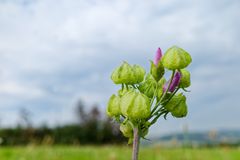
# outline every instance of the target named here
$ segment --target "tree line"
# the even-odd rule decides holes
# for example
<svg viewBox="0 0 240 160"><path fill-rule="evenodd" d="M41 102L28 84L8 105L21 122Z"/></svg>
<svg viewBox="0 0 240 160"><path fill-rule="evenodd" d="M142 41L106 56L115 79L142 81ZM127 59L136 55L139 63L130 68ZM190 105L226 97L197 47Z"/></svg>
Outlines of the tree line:
<svg viewBox="0 0 240 160"><path fill-rule="evenodd" d="M0 145L24 145L29 144L58 145L62 145L69 144L73 145L96 144L118 144L126 142L126 139L122 135L119 130L119 126L111 120L105 117L103 118L97 106L92 106L90 111L85 111L85 105L80 101L77 105L75 114L76 112L78 119L78 123L69 124L53 127L49 127L46 125L39 127L33 127L30 120L29 116L30 116L29 112L25 109L21 110L20 114L21 118L21 124L14 128L0 128Z"/></svg>

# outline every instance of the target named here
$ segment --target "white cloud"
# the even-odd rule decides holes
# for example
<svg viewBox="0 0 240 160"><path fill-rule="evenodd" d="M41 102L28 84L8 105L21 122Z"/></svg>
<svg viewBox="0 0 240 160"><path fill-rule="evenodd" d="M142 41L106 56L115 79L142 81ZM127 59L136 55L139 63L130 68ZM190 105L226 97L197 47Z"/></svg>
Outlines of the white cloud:
<svg viewBox="0 0 240 160"><path fill-rule="evenodd" d="M8 96L14 98L12 97L33 98L40 97L44 95L44 91L43 91L39 88L34 87L30 86L26 86L19 84L18 84L14 82L8 82L4 83L1 83L0 88L0 95L3 96Z"/></svg>

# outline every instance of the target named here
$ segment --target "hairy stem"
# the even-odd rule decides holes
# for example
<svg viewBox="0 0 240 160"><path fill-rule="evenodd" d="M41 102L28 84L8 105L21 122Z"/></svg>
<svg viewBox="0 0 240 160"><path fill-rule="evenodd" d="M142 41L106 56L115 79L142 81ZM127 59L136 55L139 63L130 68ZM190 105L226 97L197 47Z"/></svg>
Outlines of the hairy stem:
<svg viewBox="0 0 240 160"><path fill-rule="evenodd" d="M132 156L132 160L138 160L139 149L140 139L139 135L139 131L138 127L136 127L134 128L134 132L133 147Z"/></svg>

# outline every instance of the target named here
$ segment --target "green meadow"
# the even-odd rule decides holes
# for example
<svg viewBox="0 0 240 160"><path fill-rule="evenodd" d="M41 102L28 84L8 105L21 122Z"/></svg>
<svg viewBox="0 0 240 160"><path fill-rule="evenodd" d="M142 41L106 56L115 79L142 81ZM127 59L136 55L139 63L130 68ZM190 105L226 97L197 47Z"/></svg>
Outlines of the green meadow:
<svg viewBox="0 0 240 160"><path fill-rule="evenodd" d="M55 147L47 146L29 146L25 147L0 147L0 160L126 160L131 159L131 148L126 146L64 146L53 146ZM157 147L142 147L140 151L140 160L240 160L240 148L219 148L207 149L206 148L200 149L165 149Z"/></svg>

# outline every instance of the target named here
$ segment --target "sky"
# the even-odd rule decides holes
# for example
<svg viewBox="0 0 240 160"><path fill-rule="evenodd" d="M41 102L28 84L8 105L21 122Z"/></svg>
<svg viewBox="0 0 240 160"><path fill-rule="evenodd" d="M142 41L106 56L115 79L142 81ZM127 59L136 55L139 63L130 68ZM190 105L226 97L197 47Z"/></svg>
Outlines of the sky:
<svg viewBox="0 0 240 160"><path fill-rule="evenodd" d="M51 126L74 122L76 118L73 110L80 99L89 107L97 103L100 110L104 112L109 97L118 90L119 86L114 85L110 78L111 72L125 60L132 64L139 64L149 70L149 60L153 59L156 49L160 46L164 53L169 47L176 45L183 48L191 54L193 61L188 68L191 72L192 86L188 89L192 92L186 93L189 113L187 118L179 119L169 117L166 121L161 118L149 133L154 136L182 130L183 126L188 126L189 130L196 131L219 129L239 129L240 113L238 98L240 98L239 89L240 76L239 72L240 64L240 20L240 0L203 0L199 1L193 0L164 0L158 1L150 0L146 1L128 0L115 1L105 0L101 1L93 0L84 1L80 0L0 0L0 126L15 126L19 121L19 111L24 107L32 114L31 119L36 126L45 123Z"/></svg>

